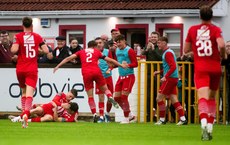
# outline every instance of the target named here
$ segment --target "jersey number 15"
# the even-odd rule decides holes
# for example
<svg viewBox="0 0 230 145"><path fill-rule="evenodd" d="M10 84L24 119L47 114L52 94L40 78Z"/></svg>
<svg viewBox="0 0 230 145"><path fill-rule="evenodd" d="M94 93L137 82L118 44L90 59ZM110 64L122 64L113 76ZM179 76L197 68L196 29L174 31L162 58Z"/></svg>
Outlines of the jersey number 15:
<svg viewBox="0 0 230 145"><path fill-rule="evenodd" d="M26 58L34 58L36 54L35 53L35 49L33 47L36 45L34 44L24 44L24 45L26 49Z"/></svg>

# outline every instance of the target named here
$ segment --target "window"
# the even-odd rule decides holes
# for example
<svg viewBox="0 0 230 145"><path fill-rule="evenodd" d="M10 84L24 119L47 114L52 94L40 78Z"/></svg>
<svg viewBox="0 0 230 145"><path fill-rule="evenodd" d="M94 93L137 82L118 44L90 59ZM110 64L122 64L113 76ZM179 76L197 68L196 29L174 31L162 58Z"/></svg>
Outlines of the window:
<svg viewBox="0 0 230 145"><path fill-rule="evenodd" d="M168 46L173 49L180 49L180 30L178 29L164 29L163 32L163 36L166 36L167 37L169 42L168 41Z"/></svg>
<svg viewBox="0 0 230 145"><path fill-rule="evenodd" d="M86 25L59 25L59 35L66 36L67 40L67 45L69 42L69 41L72 37L76 37L79 42L80 45L84 48L86 48Z"/></svg>
<svg viewBox="0 0 230 145"><path fill-rule="evenodd" d="M76 31L68 30L66 34L67 34L67 39L66 37L67 46L69 44L71 39L74 38L76 38L78 41L79 45L83 48L84 48L83 38L84 39L83 37L85 36L83 34L84 32L80 30L81 31Z"/></svg>

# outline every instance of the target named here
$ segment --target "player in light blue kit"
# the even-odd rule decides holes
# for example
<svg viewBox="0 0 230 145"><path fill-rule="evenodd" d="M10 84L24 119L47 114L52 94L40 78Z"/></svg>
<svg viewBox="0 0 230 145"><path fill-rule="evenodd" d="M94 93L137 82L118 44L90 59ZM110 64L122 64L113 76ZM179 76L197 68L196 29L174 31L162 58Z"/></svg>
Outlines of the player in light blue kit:
<svg viewBox="0 0 230 145"><path fill-rule="evenodd" d="M117 43L118 48L116 49L116 53L117 61L121 63L125 64L129 67L126 69L124 69L120 67L118 67L119 75L119 77L116 83L115 88L115 95L114 99L118 102L120 106L123 110L124 116L125 117L123 121L121 121L121 124L125 124L130 123L131 120L135 119L135 115L134 117L130 112L130 107L128 99L128 97L132 90L133 85L135 81L134 68L138 66L137 60L136 58L136 54L134 50L126 44L125 36L123 35L119 35L115 38L115 42Z"/></svg>

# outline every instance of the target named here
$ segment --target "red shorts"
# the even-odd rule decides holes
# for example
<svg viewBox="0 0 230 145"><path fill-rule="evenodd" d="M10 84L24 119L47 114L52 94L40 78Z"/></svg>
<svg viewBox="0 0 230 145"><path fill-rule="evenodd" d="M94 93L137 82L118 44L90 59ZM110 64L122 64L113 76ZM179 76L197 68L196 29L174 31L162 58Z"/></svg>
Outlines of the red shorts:
<svg viewBox="0 0 230 145"><path fill-rule="evenodd" d="M178 78L169 78L161 84L159 92L160 93L165 95L168 96L172 94L177 95L177 88Z"/></svg>
<svg viewBox="0 0 230 145"><path fill-rule="evenodd" d="M97 86L102 86L106 84L105 78L103 77L102 73L88 73L83 75L83 80L86 92L87 90L88 92L88 90L93 88L93 84L95 80Z"/></svg>
<svg viewBox="0 0 230 145"><path fill-rule="evenodd" d="M21 88L25 88L26 86L27 85L33 87L35 90L36 86L38 77L38 73L37 71L31 72L20 72L16 71L17 78L19 83L19 85Z"/></svg>
<svg viewBox="0 0 230 145"><path fill-rule="evenodd" d="M44 104L41 106L43 109L43 116L47 114L51 115L52 117L54 113L53 110L53 105L50 103L46 103L48 104Z"/></svg>
<svg viewBox="0 0 230 145"><path fill-rule="evenodd" d="M114 91L113 84L112 76L105 78L106 83L108 88L111 92L113 94ZM98 85L96 85L96 94L103 94L103 93L100 89Z"/></svg>
<svg viewBox="0 0 230 145"><path fill-rule="evenodd" d="M119 76L119 77L116 83L115 88L115 92L127 91L130 92L132 91L132 87L133 87L135 81L135 77L134 74L130 74L132 75L123 76Z"/></svg>
<svg viewBox="0 0 230 145"><path fill-rule="evenodd" d="M212 90L218 90L220 82L221 74L221 72L195 72L194 77L194 78L196 89L198 89L202 87L208 87Z"/></svg>

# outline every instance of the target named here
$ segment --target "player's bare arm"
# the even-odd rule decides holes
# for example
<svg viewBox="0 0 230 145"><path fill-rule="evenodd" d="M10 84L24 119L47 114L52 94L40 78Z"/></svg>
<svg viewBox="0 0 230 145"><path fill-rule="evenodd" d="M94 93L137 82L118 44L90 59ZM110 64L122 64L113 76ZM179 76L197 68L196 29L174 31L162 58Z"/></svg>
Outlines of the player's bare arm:
<svg viewBox="0 0 230 145"><path fill-rule="evenodd" d="M58 69L60 67L66 63L72 60L72 59L76 59L77 57L77 55L73 54L72 55L68 57L63 60L54 68L53 73L55 73Z"/></svg>
<svg viewBox="0 0 230 145"><path fill-rule="evenodd" d="M184 47L183 51L185 55L190 52L192 51L191 48L191 43L187 42L186 41Z"/></svg>
<svg viewBox="0 0 230 145"><path fill-rule="evenodd" d="M220 38L216 38L218 39L216 40L219 48L220 53L220 57L223 59L226 59L227 54L226 56L226 54L225 43L223 38L222 37L218 37Z"/></svg>
<svg viewBox="0 0 230 145"><path fill-rule="evenodd" d="M19 44L13 44L11 48L11 52L14 54L16 54L18 52L19 48Z"/></svg>
<svg viewBox="0 0 230 145"><path fill-rule="evenodd" d="M49 52L48 46L45 44L41 45L40 47L43 53L48 54Z"/></svg>
<svg viewBox="0 0 230 145"><path fill-rule="evenodd" d="M112 63L117 66L119 66L125 69L126 67L127 69L127 65L123 64L121 64L115 60L108 57L105 57L104 60L105 60Z"/></svg>

